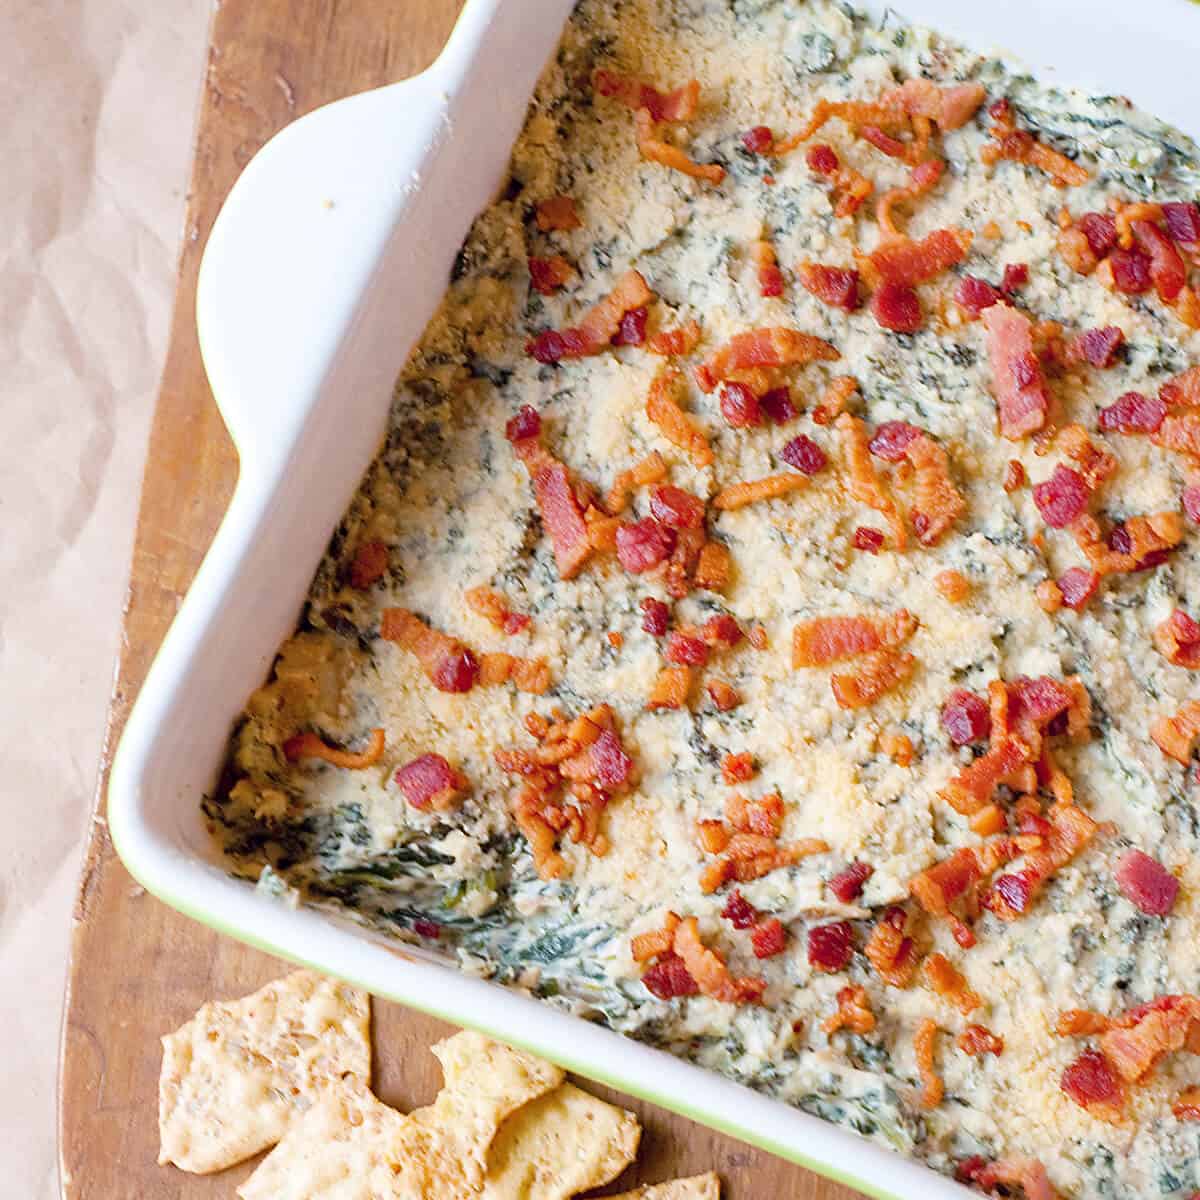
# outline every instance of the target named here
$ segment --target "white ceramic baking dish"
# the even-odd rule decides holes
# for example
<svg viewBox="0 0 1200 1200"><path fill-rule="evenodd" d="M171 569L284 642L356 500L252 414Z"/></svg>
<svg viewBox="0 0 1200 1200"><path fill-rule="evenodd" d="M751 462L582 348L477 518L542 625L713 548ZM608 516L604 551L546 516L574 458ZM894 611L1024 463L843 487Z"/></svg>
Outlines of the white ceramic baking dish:
<svg viewBox="0 0 1200 1200"><path fill-rule="evenodd" d="M298 121L272 140L249 165L223 207L204 255L197 300L200 340L212 388L241 458L235 498L135 705L113 765L107 811L114 844L132 874L160 899L224 933L353 981L372 991L545 1055L571 1069L659 1103L876 1196L928 1200L964 1196L965 1189L873 1144L725 1079L493 984L466 977L432 953L395 946L327 913L286 908L223 873L201 822L200 799L216 780L232 722L292 629L316 565L383 434L394 379L444 291L452 261L474 215L489 202L501 178L537 76L554 49L573 0L470 0L438 62L419 77L330 105ZM1194 70L1200 56L1200 12L1183 0L1141 0L1135 5L1096 5L1094 0L904 0L902 13L982 49L1002 48L1046 78L1129 95L1146 108L1194 133Z"/></svg>

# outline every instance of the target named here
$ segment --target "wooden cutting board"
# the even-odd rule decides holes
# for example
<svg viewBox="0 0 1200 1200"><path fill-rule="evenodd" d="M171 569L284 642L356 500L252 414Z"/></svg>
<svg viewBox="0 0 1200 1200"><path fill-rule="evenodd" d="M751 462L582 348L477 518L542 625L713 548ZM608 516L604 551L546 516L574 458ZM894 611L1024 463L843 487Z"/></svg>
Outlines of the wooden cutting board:
<svg viewBox="0 0 1200 1200"><path fill-rule="evenodd" d="M240 996L285 971L285 964L188 920L140 890L114 855L103 814L109 764L133 699L227 504L238 472L236 458L207 388L194 329L194 291L201 252L223 197L254 152L287 122L330 100L402 78L428 65L448 35L461 0L222 0L215 12L199 116L171 338L150 444L128 592L118 673L111 704L91 835L75 907L62 1043L59 1111L62 1193L71 1200L202 1200L231 1197L250 1167L202 1178L157 1165L157 1084L161 1035L179 1026L207 999ZM637 1111L645 1128L639 1161L620 1181L621 1188L715 1168L722 1175L728 1200L790 1196L802 1200L853 1200L854 1194L780 1160L649 1105L595 1086L593 1090ZM391 1003L377 1002L374 1021L377 1091L403 1110L429 1102L440 1078L427 1047L449 1027Z"/></svg>

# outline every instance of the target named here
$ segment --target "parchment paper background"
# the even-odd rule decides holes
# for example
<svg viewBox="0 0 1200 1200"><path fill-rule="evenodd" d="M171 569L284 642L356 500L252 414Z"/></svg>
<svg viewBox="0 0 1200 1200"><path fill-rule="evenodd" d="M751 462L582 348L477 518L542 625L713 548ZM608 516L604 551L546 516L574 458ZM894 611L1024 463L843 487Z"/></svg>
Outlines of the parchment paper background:
<svg viewBox="0 0 1200 1200"><path fill-rule="evenodd" d="M202 75L209 0L0 0L0 812L0 1198L50 1200L56 1197L55 1074L69 918L102 736L150 416L165 348L195 109Z"/></svg>

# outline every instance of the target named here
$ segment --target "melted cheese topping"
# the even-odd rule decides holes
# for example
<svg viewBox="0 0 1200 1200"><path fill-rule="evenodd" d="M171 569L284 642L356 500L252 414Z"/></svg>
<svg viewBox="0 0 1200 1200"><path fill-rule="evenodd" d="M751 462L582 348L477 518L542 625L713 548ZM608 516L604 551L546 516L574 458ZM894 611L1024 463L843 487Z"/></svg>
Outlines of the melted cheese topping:
<svg viewBox="0 0 1200 1200"><path fill-rule="evenodd" d="M911 210L910 234L956 225L976 233L962 271L998 280L1004 263L1029 264L1021 307L1073 330L1113 323L1126 333L1127 361L1050 381L1063 417L1095 431L1097 410L1127 390L1153 391L1194 358L1194 336L1152 297L1132 303L1068 269L1055 249L1061 205L1078 214L1134 192L1185 200L1195 188L1195 146L1123 103L1050 90L919 29L879 28L825 0L582 0L532 102L504 197L477 218L442 306L398 382L389 436L318 570L303 621L233 738L232 785L206 808L235 869L274 891L338 905L403 937L432 923L465 968L526 988L949 1170L969 1154L1040 1157L1057 1188L1073 1196L1185 1195L1200 1184L1196 1128L1170 1116L1170 1097L1200 1081L1200 1062L1175 1055L1135 1097L1130 1122L1114 1130L1069 1101L1058 1082L1081 1043L1051 1033L1058 1011L1079 1006L1114 1013L1167 992L1200 991L1200 814L1188 774L1148 740L1151 723L1197 693L1189 674L1152 649L1151 628L1200 592L1196 532L1156 570L1109 578L1084 612L1044 613L1034 588L1084 560L1068 534L1045 529L1027 486L1007 494L1000 485L1014 457L1035 484L1063 457L999 438L982 325L964 322L950 299L955 273L921 287L926 328L904 337L815 301L790 273L804 259L849 267L879 239L869 203L856 218L834 218L828 188L798 153L773 161L746 153L739 135L764 122L780 135L800 125L818 98L868 98L914 74L949 83L969 77L1014 100L1023 121L1090 168L1091 183L1063 192L1032 167L980 164L985 115L943 138L947 176ZM1083 808L1112 827L1051 881L1020 921L979 918L976 948L963 953L938 921L925 934L986 1002L972 1017L1006 1040L1003 1055L971 1058L938 1039L946 1100L922 1112L912 1033L925 1017L956 1035L968 1021L928 990L886 988L858 954L847 971L826 976L805 960L805 929L833 915L854 919L860 949L880 906L906 899L912 875L978 838L936 793L972 756L950 744L938 720L947 693L1021 675L1081 676L1093 700L1092 738L1058 752ZM677 625L726 611L767 631L768 648L723 651L705 673L736 686L744 703L722 714L696 688L688 710L646 711L663 646L641 628L643 596L667 598L657 574L627 575L613 558L596 558L571 582L559 578L524 469L503 437L505 421L524 403L540 410L547 447L603 495L618 472L655 449L669 461L671 482L709 499L727 484L784 470L778 451L797 432L815 439L831 461L801 492L709 517L710 534L729 546L735 570L724 598L697 591L674 606ZM717 455L699 470L646 419L645 394L661 361L636 346L544 367L522 349L535 332L569 325L633 266L657 293L652 319L663 328L695 318L705 331L696 359L742 330L778 323L829 338L842 358L790 372L799 418L788 426L730 429L715 394L687 396ZM570 877L540 881L509 810L516 785L494 762L497 747L530 747L523 717L560 708L572 716L604 701L612 705L640 782L606 810L607 856L562 841ZM936 547L862 554L851 546L855 527L884 521L850 497L840 439L810 414L830 378L846 373L860 381L853 410L873 424L901 418L930 431L946 449L967 514ZM720 817L729 792L718 766L725 753L751 753L762 768L746 792L780 791L788 807L783 838L823 837L831 849L742 887L748 900L788 925L786 952L761 963L719 914L727 894L704 895L695 821ZM913 678L862 711L837 707L826 670L790 667L791 630L801 619L905 608L919 616ZM651 998L629 951L630 935L659 927L667 908L699 916L701 931L736 971L768 979L763 1006ZM545 657L555 683L541 698L502 685L455 696L434 690L412 655L377 636L382 608L406 606L475 649ZM630 112L580 83L601 66L670 87L698 78L701 106L682 140L697 161L724 163L728 176L717 188L639 158ZM1141 437L1101 437L1120 463L1092 506L1112 518L1177 507L1184 464ZM1112 865L1130 843L1157 857L1181 879L1180 901L1167 919L1142 916L1115 887ZM427 814L409 808L392 779L398 767L430 751L445 756L470 782L459 809ZM375 726L387 731L382 763L361 772L285 759L282 743L299 729L357 747ZM832 122L819 135L882 190L906 182L906 170ZM820 1032L847 981L865 986L879 1022L869 1035ZM465 604L463 593L482 584L534 619L528 631L507 638ZM580 278L553 297L530 290L529 254L569 258ZM389 547L389 571L365 592L345 584L356 547L375 539ZM543 234L532 221L535 204L558 192L574 196L582 228ZM750 244L768 238L789 281L782 298L761 298ZM824 882L853 858L875 867L858 907L836 902ZM947 603L933 579L952 568L972 584L966 604ZM914 743L913 765L901 768L884 750L896 732Z"/></svg>

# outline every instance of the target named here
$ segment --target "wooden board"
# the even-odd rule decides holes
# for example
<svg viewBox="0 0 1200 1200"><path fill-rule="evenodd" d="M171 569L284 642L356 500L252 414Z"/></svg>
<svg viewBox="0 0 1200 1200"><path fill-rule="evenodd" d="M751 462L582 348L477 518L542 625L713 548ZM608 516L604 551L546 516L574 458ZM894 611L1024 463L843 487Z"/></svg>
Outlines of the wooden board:
<svg viewBox="0 0 1200 1200"><path fill-rule="evenodd" d="M109 763L132 701L230 498L237 462L207 387L195 338L193 296L201 251L222 198L255 150L288 121L329 100L404 77L428 64L445 40L461 0L222 0L215 13L200 110L170 346L150 442L130 580L119 669L111 704L93 827L75 907L61 1054L60 1145L63 1195L71 1200L200 1200L232 1196L248 1166L205 1179L156 1165L159 1037L182 1023L207 999L242 995L285 970L284 964L188 920L139 890L114 855L102 813ZM645 1126L640 1162L619 1181L623 1187L713 1168L721 1172L728 1200L787 1196L802 1200L851 1200L854 1194L766 1154L655 1108L596 1087L592 1089L637 1110ZM375 1006L376 1087L382 1097L404 1109L429 1101L438 1087L439 1075L426 1047L448 1028L434 1020L382 1001Z"/></svg>

